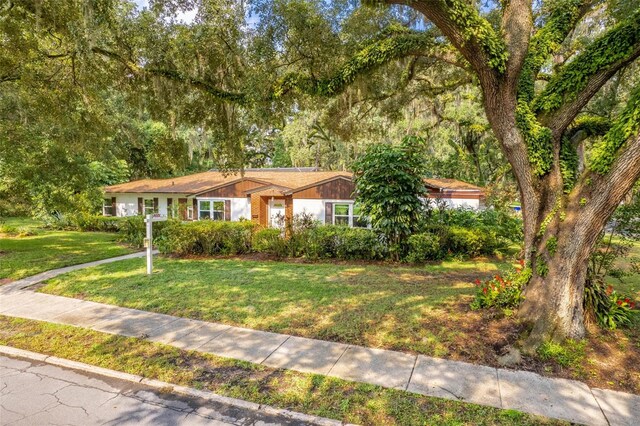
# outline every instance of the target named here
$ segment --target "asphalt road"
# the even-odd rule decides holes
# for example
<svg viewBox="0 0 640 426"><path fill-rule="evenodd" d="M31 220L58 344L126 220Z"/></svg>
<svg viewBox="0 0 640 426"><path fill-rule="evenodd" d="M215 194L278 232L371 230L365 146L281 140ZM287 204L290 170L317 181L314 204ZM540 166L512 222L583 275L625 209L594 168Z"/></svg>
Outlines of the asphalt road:
<svg viewBox="0 0 640 426"><path fill-rule="evenodd" d="M0 425L83 425L230 425L301 425L289 419L201 399L160 392L155 389L132 383L76 371L42 363L0 356Z"/></svg>

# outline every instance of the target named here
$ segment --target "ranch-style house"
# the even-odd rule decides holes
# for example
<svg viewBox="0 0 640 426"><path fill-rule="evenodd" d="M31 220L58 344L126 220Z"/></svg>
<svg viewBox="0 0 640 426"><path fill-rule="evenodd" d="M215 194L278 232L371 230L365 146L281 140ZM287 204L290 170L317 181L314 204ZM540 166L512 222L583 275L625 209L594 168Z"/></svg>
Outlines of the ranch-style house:
<svg viewBox="0 0 640 426"><path fill-rule="evenodd" d="M311 214L321 223L354 226L366 226L366 222L360 219L359 210L355 203L352 173L337 171L320 171L314 168L280 168L276 169L245 169L243 173L225 173L218 171L209 171L181 177L162 179L144 179L106 187L103 214L107 216L125 216L153 214L159 216L178 217L184 220L216 220L237 221L243 219L251 220L263 226L276 226L281 217L290 218L299 213ZM424 179L428 190L426 197L445 201L450 207L482 208L484 201L484 192L482 188L454 179L430 179Z"/></svg>

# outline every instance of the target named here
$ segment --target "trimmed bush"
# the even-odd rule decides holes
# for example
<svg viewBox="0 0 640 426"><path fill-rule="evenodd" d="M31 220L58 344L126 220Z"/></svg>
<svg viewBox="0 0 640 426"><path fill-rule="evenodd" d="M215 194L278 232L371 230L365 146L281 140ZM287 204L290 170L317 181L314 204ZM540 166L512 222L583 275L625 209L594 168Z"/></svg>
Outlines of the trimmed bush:
<svg viewBox="0 0 640 426"><path fill-rule="evenodd" d="M413 263L422 263L431 260L436 260L442 257L440 246L439 237L433 234L428 233L412 234L407 240L408 252L404 260Z"/></svg>
<svg viewBox="0 0 640 426"><path fill-rule="evenodd" d="M443 243L443 248L453 255L464 255L474 257L483 253L483 246L484 244L482 235L478 230L468 229L457 226L451 226L447 231L445 239Z"/></svg>
<svg viewBox="0 0 640 426"><path fill-rule="evenodd" d="M85 213L80 213L69 218L78 230L88 232L119 232L122 222L122 218L107 216L94 215Z"/></svg>
<svg viewBox="0 0 640 426"><path fill-rule="evenodd" d="M386 245L378 234L372 230L361 228L352 228L330 225L318 227L307 231L307 242L304 248L304 255L309 258L313 259L324 258L335 258L347 260L372 260L383 259L388 256L389 251Z"/></svg>
<svg viewBox="0 0 640 426"><path fill-rule="evenodd" d="M254 251L267 253L279 257L286 257L289 253L288 241L283 237L281 230L273 228L266 228L258 231L254 234L252 239Z"/></svg>
<svg viewBox="0 0 640 426"><path fill-rule="evenodd" d="M167 224L160 232L160 236L157 241L158 249L163 253L169 253L181 256L190 255L230 255L246 253L251 251L252 235L256 225L250 221L236 222L225 222L204 220L200 221L182 223L175 221Z"/></svg>

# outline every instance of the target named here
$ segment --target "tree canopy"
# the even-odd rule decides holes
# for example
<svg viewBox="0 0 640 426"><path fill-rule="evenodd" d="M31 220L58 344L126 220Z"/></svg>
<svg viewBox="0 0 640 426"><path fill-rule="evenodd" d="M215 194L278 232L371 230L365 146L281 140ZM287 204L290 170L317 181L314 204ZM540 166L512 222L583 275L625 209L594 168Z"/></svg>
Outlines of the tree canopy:
<svg viewBox="0 0 640 426"><path fill-rule="evenodd" d="M123 159L131 177L170 175L211 166L228 169L275 163L345 168L372 143L396 143L406 134L425 137L431 173L497 186L515 182L522 205L525 230L524 255L534 272L519 315L534 324L531 343L544 338L581 337L584 333L582 296L588 259L608 218L640 177L640 11L636 0L513 0L509 1L425 0L312 1L308 0L156 0L143 7L124 0L74 1L69 2L9 0L0 11L0 94L2 98L0 190L3 194L22 193L34 200L51 199L44 211L59 204L50 195L72 198L96 182L88 165L97 162L116 169ZM74 180L64 177L74 167Z"/></svg>

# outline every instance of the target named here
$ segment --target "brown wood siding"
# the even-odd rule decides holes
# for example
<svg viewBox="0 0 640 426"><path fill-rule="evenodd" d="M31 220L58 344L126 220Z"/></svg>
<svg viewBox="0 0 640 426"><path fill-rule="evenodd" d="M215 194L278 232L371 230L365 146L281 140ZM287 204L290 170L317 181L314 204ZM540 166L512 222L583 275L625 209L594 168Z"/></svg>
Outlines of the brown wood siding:
<svg viewBox="0 0 640 426"><path fill-rule="evenodd" d="M343 179L337 179L335 180L300 191L293 194L293 198L298 199L332 199L347 200L351 199L355 188L353 182Z"/></svg>
<svg viewBox="0 0 640 426"><path fill-rule="evenodd" d="M265 186L264 184L252 181L242 181L234 184L227 185L205 193L199 194L197 198L229 198L227 197L236 198L240 198L246 196L245 192L259 187Z"/></svg>

